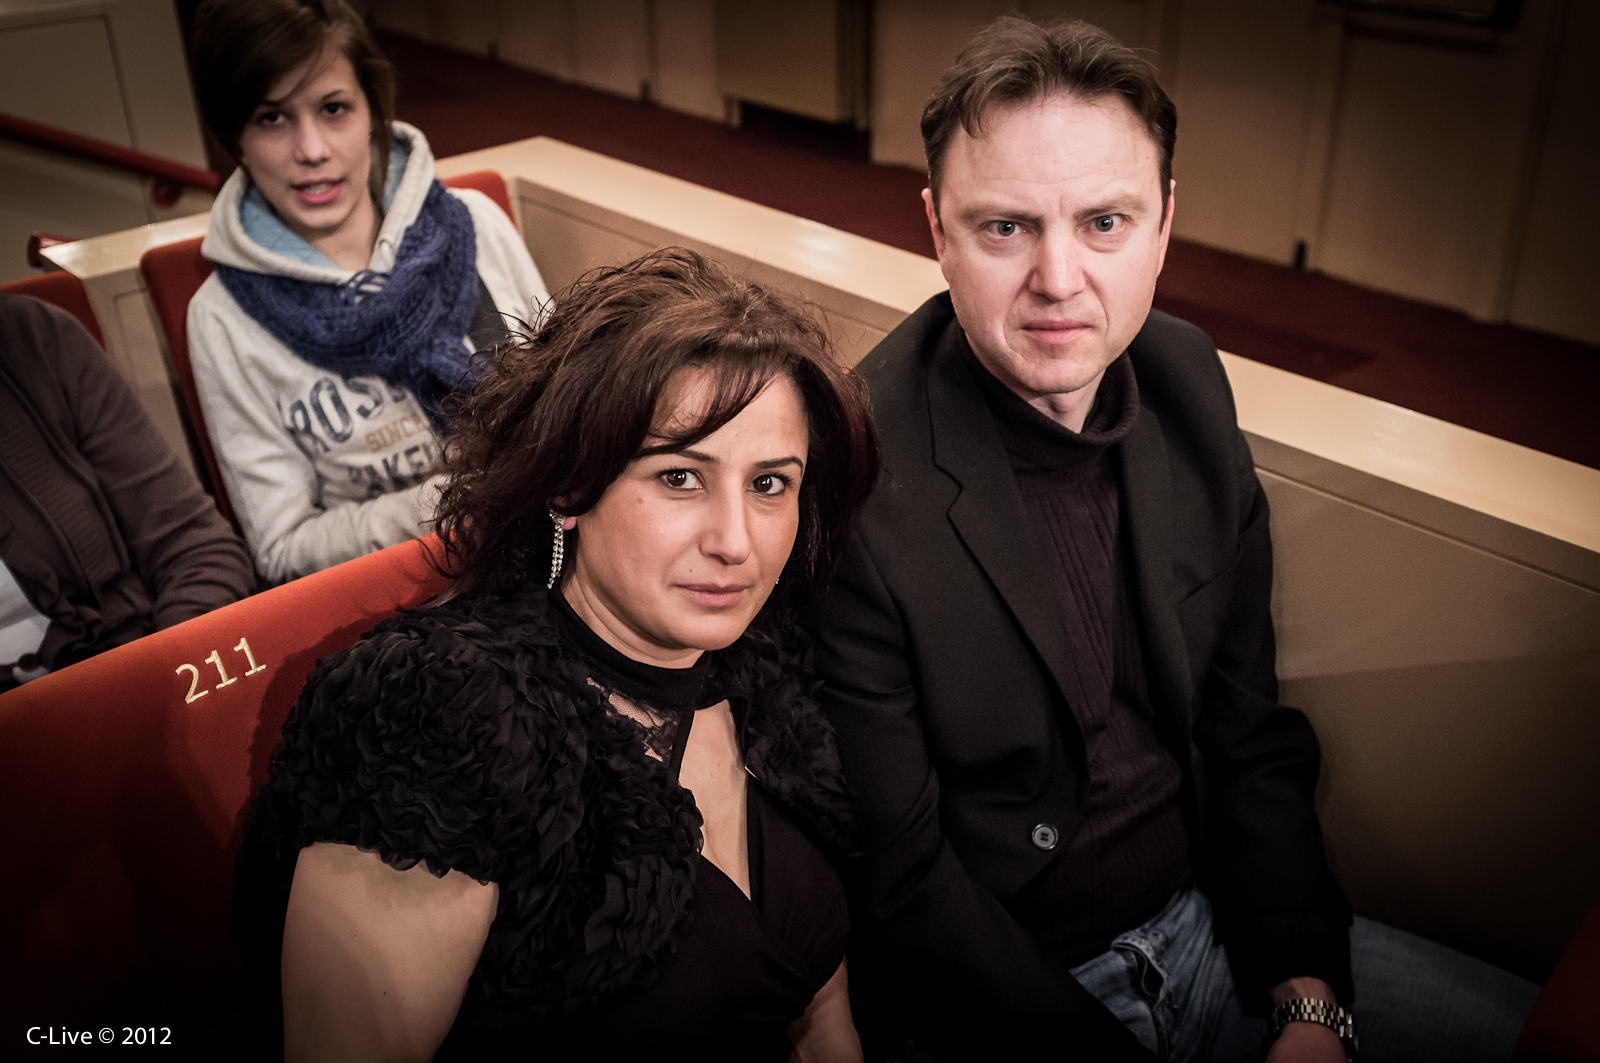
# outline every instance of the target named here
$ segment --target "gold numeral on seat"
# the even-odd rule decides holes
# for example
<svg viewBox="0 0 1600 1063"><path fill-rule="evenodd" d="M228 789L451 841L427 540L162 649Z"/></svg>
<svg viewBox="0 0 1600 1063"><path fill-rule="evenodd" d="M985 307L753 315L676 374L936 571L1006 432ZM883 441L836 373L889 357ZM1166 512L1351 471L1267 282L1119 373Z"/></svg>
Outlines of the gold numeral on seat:
<svg viewBox="0 0 1600 1063"><path fill-rule="evenodd" d="M185 703L191 703L198 699L207 695L210 690L197 690L200 675L197 667L191 664L184 663L175 668L175 673L181 675L187 670L191 676L191 684L188 692L185 697Z"/></svg>
<svg viewBox="0 0 1600 1063"><path fill-rule="evenodd" d="M220 650L213 650L201 663L213 665L220 680L210 689L219 690L237 683L240 678L246 678L268 670L268 666L256 662L247 638L242 637L231 651L244 654L249 667L241 676L230 676L226 671ZM190 676L190 688L184 699L186 704L192 703L211 691L199 688L201 673L199 666L191 664L181 664L174 670L180 675L187 671Z"/></svg>
<svg viewBox="0 0 1600 1063"><path fill-rule="evenodd" d="M214 689L220 689L237 682L237 678L230 678L225 671L218 651L214 649L210 656L205 659L205 663L210 663L214 665L220 677L220 681Z"/></svg>
<svg viewBox="0 0 1600 1063"><path fill-rule="evenodd" d="M249 670L244 673L245 677L251 676L265 670L265 666L256 664L246 637L241 637L240 642L232 649L236 652L243 652L250 666Z"/></svg>

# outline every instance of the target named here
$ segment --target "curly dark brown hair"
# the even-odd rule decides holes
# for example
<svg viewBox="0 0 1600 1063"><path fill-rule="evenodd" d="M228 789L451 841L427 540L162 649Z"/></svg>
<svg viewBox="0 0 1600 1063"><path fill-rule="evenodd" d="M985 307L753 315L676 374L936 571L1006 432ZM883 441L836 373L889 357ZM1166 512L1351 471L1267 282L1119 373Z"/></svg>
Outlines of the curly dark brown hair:
<svg viewBox="0 0 1600 1063"><path fill-rule="evenodd" d="M551 508L571 516L589 511L634 458L691 447L732 420L777 376L786 376L800 393L809 426L809 455L799 494L800 527L782 583L800 590L827 576L852 520L875 486L879 449L863 385L836 364L826 332L809 311L774 291L730 275L692 251L669 247L620 266L593 270L556 295L532 333L495 350L479 384L455 401L445 451L449 478L437 511L442 554L434 563L462 589L511 590L548 571L552 545ZM715 392L697 420L661 408L664 389L676 373L691 366L711 372Z"/></svg>

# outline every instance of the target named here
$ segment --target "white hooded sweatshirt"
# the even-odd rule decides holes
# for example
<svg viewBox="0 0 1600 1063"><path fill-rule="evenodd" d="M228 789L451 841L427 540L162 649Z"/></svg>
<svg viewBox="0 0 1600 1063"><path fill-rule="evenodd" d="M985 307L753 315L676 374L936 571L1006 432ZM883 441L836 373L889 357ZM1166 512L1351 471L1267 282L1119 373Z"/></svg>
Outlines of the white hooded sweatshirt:
<svg viewBox="0 0 1600 1063"><path fill-rule="evenodd" d="M240 308L215 273L201 287L189 306L187 324L197 391L224 482L261 578L276 584L429 532L442 478L436 471L442 455L426 414L408 389L391 386L375 375L344 378L301 359ZM491 199L474 190L449 190L469 209L475 230L478 273L500 313L532 323L547 294L538 271L511 220ZM214 204L202 255L238 269L342 285L353 271L306 263L262 247L246 233L240 210L251 180L241 167L226 182ZM434 176L433 157L420 130L395 121L395 139L409 142L410 154L378 234L368 269L389 273L407 227L416 219Z"/></svg>

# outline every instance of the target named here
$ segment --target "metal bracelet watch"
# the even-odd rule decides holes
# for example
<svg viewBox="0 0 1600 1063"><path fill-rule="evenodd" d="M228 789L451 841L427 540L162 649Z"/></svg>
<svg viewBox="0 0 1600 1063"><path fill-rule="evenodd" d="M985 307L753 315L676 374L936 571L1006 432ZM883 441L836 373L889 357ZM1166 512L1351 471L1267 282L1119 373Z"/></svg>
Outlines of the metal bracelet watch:
<svg viewBox="0 0 1600 1063"><path fill-rule="evenodd" d="M1311 1022L1325 1026L1333 1030L1339 1038L1345 1052L1348 1063L1356 1063L1358 1047L1353 1018L1350 1012L1334 1003L1317 998L1296 998L1275 1007L1272 1013L1272 1024L1275 1035L1281 1033L1284 1026L1291 1022Z"/></svg>

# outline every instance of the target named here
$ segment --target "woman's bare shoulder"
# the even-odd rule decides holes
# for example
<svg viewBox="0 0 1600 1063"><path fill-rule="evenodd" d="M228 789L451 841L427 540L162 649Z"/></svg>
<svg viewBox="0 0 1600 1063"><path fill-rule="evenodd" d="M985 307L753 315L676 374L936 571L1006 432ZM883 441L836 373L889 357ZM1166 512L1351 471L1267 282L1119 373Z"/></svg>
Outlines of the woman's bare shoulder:
<svg viewBox="0 0 1600 1063"><path fill-rule="evenodd" d="M454 870L437 876L420 864L400 872L376 855L345 844L317 843L300 850L285 923L282 953L286 1057L302 1059L339 1058L428 1059L433 1055L452 1025L497 910L498 889Z"/></svg>

